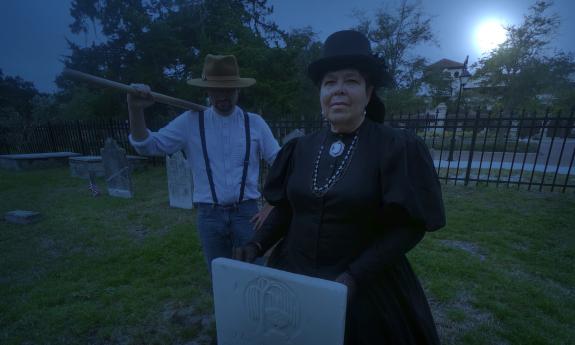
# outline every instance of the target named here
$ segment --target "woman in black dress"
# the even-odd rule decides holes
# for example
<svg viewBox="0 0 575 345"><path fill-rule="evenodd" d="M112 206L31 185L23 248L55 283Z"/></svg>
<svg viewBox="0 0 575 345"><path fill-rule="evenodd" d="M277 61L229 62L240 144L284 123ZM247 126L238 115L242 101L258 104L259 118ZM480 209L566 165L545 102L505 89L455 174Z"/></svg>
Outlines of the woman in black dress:
<svg viewBox="0 0 575 345"><path fill-rule="evenodd" d="M439 344L437 332L425 295L405 255L423 238L425 232L439 229L446 223L439 182L428 150L422 140L407 131L392 128L381 124L385 109L373 90L383 83L384 71L371 53L368 40L361 33L354 31L340 31L331 35L325 42L323 57L309 65L308 74L319 87L322 112L331 125L320 131L291 141L282 148L269 172L264 190L265 199L275 207L266 222L250 243L236 251L236 258L251 261L277 244L268 262L268 266L296 273L337 281L348 286L348 315L346 321L346 344Z"/></svg>

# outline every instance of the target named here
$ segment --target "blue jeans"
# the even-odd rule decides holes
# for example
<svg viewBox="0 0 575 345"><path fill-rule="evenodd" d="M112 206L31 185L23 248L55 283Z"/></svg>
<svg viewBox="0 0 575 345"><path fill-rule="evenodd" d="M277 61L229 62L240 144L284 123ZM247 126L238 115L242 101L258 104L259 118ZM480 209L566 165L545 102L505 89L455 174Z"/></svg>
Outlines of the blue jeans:
<svg viewBox="0 0 575 345"><path fill-rule="evenodd" d="M243 246L253 237L254 229L250 221L253 216L258 212L257 200L248 200L237 205L237 207L230 207L212 206L212 204L199 203L195 204L197 211L197 227L205 259L208 266L208 270L211 275L211 261L219 257L232 258L232 248Z"/></svg>

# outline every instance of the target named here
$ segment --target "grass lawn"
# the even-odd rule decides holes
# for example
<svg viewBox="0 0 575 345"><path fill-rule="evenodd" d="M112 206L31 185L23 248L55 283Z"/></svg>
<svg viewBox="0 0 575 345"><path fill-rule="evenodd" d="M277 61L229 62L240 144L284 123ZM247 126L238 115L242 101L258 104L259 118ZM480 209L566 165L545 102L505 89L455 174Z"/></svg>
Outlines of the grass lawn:
<svg viewBox="0 0 575 345"><path fill-rule="evenodd" d="M194 227L194 211L169 208L164 168L153 168L134 176L135 198L130 200L102 196L95 198L89 194L86 181L69 177L67 168L22 173L0 172L0 213L20 209L40 211L45 219L33 225L14 225L0 220L0 344L195 344L207 344L214 333L209 280ZM408 255L428 294L443 344L575 344L575 242L574 238L575 198L573 194L528 192L514 188L443 186L449 226L428 236ZM99 179L99 187L104 190L104 181Z"/></svg>

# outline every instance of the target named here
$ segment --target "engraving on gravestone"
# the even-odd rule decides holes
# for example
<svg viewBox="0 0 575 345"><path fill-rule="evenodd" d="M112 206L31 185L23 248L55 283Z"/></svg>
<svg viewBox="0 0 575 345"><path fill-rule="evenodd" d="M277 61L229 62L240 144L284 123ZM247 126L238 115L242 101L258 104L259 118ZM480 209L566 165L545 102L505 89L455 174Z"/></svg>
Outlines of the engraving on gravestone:
<svg viewBox="0 0 575 345"><path fill-rule="evenodd" d="M258 277L247 284L244 294L244 306L247 311L248 318L254 323L254 330L266 338L266 333L276 333L287 342L300 330L300 306L295 294L287 285L279 281L263 277Z"/></svg>
<svg viewBox="0 0 575 345"><path fill-rule="evenodd" d="M169 202L171 207L175 207L187 209L193 209L193 177L192 172L182 152L181 151L174 154L166 156L166 165L168 182L169 196Z"/></svg>
<svg viewBox="0 0 575 345"><path fill-rule="evenodd" d="M342 345L344 339L347 290L344 285L330 281L306 276L223 258L216 258L212 263L214 299L218 344L223 345L284 345L319 344Z"/></svg>
<svg viewBox="0 0 575 345"><path fill-rule="evenodd" d="M109 195L124 198L132 198L133 194L132 190L131 171L128 161L126 157L125 150L119 147L113 138L106 139L105 147L101 149L102 162L103 162L108 190Z"/></svg>

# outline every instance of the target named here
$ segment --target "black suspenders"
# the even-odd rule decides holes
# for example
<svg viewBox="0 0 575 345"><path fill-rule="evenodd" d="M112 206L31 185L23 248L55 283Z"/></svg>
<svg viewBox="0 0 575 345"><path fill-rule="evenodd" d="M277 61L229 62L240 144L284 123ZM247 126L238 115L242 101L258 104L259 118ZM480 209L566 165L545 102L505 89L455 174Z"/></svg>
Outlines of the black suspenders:
<svg viewBox="0 0 575 345"><path fill-rule="evenodd" d="M212 172L209 160L206 143L205 134L205 130L204 111L199 111L199 125L202 148L208 180L214 205L219 205L213 180ZM243 166L243 170L238 204L243 201L244 192L247 176L251 147L250 123L247 112L243 111L246 145L246 149Z"/></svg>

